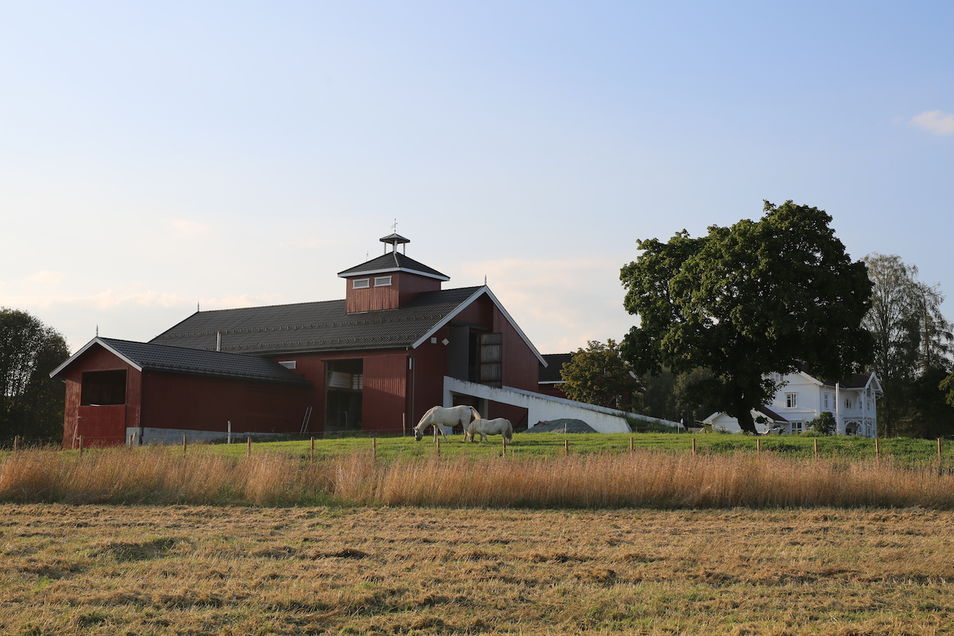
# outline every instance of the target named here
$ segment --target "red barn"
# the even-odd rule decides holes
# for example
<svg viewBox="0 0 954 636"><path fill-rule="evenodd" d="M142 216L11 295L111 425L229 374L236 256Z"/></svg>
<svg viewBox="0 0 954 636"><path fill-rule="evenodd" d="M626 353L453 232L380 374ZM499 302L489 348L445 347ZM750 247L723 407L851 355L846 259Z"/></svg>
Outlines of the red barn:
<svg viewBox="0 0 954 636"><path fill-rule="evenodd" d="M394 233L381 239L387 246L384 255L338 273L345 282L345 299L214 311L198 311L146 344L96 337L51 374L65 380L67 395L63 445L74 446L80 436L92 443L151 442L224 437L230 425L234 433L274 434L357 431L400 433L412 427L428 408L443 403L444 376L492 386L538 391L539 367L547 363L488 287L441 288L449 277L397 251L408 239ZM508 417L518 428L528 426L526 409L455 394L454 402L477 405L485 417Z"/></svg>

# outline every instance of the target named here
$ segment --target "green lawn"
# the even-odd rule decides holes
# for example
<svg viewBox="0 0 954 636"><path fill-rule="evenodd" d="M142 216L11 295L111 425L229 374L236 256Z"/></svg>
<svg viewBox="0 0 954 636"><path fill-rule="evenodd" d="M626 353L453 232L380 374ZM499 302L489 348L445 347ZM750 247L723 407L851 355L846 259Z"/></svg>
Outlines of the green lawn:
<svg viewBox="0 0 954 636"><path fill-rule="evenodd" d="M677 434L671 433L601 434L517 433L510 448L517 455L551 456L564 454L564 440L569 442L569 453L628 452L631 438L634 448L672 452L689 452L694 438L698 453L719 453L756 452L757 439L761 439L762 451L806 458L813 456L813 440L818 439L819 456L864 459L875 457L874 440L852 437L756 437L727 434ZM936 442L932 440L895 438L880 440L882 456L892 458L907 466L936 463ZM401 457L430 457L437 451L430 436L417 443L412 437L378 437L375 443L378 457L385 460ZM478 456L501 453L500 436L490 437L486 443L465 443L460 435L453 435L439 445L443 457ZM372 451L372 437L315 439L315 457L323 457L358 451ZM252 453L270 451L307 456L310 451L310 440L253 443ZM239 443L204 446L208 451L238 456L247 453L245 441ZM943 453L945 466L954 468L954 442L947 442Z"/></svg>

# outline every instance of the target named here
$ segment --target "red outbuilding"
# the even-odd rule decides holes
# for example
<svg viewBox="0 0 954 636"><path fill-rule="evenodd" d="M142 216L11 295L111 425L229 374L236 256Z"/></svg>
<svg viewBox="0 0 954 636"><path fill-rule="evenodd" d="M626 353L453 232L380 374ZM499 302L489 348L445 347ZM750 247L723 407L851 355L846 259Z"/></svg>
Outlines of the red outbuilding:
<svg viewBox="0 0 954 636"><path fill-rule="evenodd" d="M547 363L487 285L443 290L448 277L397 250L410 241L394 233L379 240L386 244L384 255L337 273L345 281L345 299L338 300L197 312L146 343L96 337L51 374L66 381L64 445L70 448L78 443L103 445L176 441L186 434L191 439L223 438L228 434L275 434L361 431L395 433L409 430L431 406L443 404L445 376L480 384L538 391L539 369ZM507 417L519 428L528 426L526 409L455 393L454 402L476 405L484 417Z"/></svg>

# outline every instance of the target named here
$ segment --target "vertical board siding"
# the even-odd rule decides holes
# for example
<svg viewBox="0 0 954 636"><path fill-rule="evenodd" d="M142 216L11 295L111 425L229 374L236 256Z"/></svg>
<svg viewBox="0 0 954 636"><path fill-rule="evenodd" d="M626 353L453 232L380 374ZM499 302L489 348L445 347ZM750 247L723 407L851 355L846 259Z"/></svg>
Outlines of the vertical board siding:
<svg viewBox="0 0 954 636"><path fill-rule="evenodd" d="M362 401L363 429L370 432L379 432L400 433L402 429L402 418L405 408L407 354L403 352L387 355L365 357L363 365L364 381Z"/></svg>

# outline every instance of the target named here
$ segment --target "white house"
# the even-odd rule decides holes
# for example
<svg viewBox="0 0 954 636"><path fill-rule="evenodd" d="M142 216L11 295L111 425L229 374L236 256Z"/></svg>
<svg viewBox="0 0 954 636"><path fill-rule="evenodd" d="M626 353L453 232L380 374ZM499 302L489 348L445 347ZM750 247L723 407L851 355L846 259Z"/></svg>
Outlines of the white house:
<svg viewBox="0 0 954 636"><path fill-rule="evenodd" d="M875 373L855 374L839 382L824 382L803 371L772 377L781 385L770 404L752 412L758 432L763 433L774 427L782 433L797 434L806 430L809 422L826 410L834 415L836 425L836 434L875 437L877 433L877 397L884 392ZM742 431L737 420L724 413L716 412L703 421L717 431L737 433Z"/></svg>

